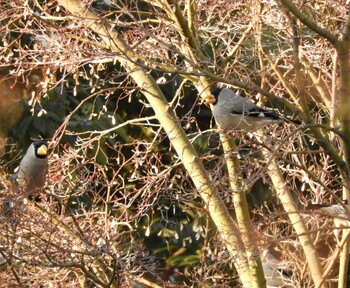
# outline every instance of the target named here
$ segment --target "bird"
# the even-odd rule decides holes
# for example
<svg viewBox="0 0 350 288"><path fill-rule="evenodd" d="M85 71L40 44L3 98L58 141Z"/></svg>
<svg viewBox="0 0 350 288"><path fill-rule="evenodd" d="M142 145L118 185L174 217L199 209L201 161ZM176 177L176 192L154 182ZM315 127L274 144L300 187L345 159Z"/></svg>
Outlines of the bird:
<svg viewBox="0 0 350 288"><path fill-rule="evenodd" d="M45 185L48 167L48 145L45 141L39 140L34 142L30 145L21 161L17 171L11 178L16 180L19 187L26 189L27 193L31 194L37 190L43 189Z"/></svg>
<svg viewBox="0 0 350 288"><path fill-rule="evenodd" d="M219 127L225 130L239 130L252 131L257 130L271 123L281 123L287 120L280 117L272 111L264 109L258 106L253 102L235 93L230 88L212 88L211 93L214 97L207 100L206 105L211 107L214 118Z"/></svg>
<svg viewBox="0 0 350 288"><path fill-rule="evenodd" d="M341 232L341 227L350 227L350 218L348 213L344 208L343 206L338 203L334 203L336 204L308 204L306 207L307 210L318 211L333 217L333 222L335 227L340 229L335 229L334 228L333 233L336 239L337 244L339 245L341 241L340 236ZM343 200L344 205L347 205L347 200Z"/></svg>
<svg viewBox="0 0 350 288"><path fill-rule="evenodd" d="M288 262L284 261L277 256L274 248L271 246L266 249L262 251L261 256L262 266L264 273L266 281L267 287L271 288L282 287L297 287L292 285L293 281L292 279L293 273Z"/></svg>

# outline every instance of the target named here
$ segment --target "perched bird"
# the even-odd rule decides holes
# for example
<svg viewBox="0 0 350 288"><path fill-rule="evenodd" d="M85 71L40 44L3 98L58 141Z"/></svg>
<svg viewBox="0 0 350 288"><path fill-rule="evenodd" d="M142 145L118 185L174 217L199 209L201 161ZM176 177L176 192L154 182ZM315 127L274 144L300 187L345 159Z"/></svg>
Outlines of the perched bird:
<svg viewBox="0 0 350 288"><path fill-rule="evenodd" d="M308 204L306 207L307 210L311 210L326 214L332 217L333 217L333 222L335 227L337 228L346 227L350 227L350 219L349 215L345 209L339 204L332 204L328 205L324 204ZM333 233L334 233L338 245L339 245L341 241L340 236L342 230L338 229L334 229ZM347 200L343 200L344 204L347 205Z"/></svg>
<svg viewBox="0 0 350 288"><path fill-rule="evenodd" d="M40 140L32 143L29 147L26 153L20 163L17 173L14 175L17 182L20 187L25 187L27 192L30 193L38 189L42 189L45 185L48 166L48 146L46 142Z"/></svg>
<svg viewBox="0 0 350 288"><path fill-rule="evenodd" d="M262 267L265 275L266 283L268 288L283 287L297 287L291 284L294 282L292 280L293 272L287 262L283 261L277 256L275 251L272 246L262 251L261 255Z"/></svg>
<svg viewBox="0 0 350 288"><path fill-rule="evenodd" d="M270 123L280 123L286 121L273 112L259 107L249 100L234 93L231 89L225 88L214 88L211 92L215 98L209 100L206 104L211 106L212 112L216 122L222 129L229 130L238 129L250 131L259 129Z"/></svg>

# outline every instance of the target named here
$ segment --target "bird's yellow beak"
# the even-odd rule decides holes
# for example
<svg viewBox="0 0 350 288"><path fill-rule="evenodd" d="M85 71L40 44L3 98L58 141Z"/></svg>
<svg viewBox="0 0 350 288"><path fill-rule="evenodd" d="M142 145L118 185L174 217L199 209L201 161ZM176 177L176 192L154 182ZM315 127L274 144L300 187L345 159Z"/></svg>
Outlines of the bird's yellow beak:
<svg viewBox="0 0 350 288"><path fill-rule="evenodd" d="M214 104L216 101L215 97L211 94L203 100L202 104L203 104L210 108L210 104Z"/></svg>
<svg viewBox="0 0 350 288"><path fill-rule="evenodd" d="M41 145L37 150L37 154L42 156L46 156L47 155L47 151L48 149L46 145Z"/></svg>

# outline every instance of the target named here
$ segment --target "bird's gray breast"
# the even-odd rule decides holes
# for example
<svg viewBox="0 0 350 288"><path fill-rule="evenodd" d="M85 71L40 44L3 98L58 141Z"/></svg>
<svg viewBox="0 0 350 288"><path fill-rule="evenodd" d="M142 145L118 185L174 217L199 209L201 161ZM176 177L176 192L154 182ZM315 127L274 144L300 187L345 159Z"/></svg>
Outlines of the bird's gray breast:
<svg viewBox="0 0 350 288"><path fill-rule="evenodd" d="M39 159L34 156L32 157L24 157L21 162L19 168L17 177L17 181L20 186L24 186L29 189L40 188L44 187L46 179L47 167L48 162L46 158L44 159Z"/></svg>

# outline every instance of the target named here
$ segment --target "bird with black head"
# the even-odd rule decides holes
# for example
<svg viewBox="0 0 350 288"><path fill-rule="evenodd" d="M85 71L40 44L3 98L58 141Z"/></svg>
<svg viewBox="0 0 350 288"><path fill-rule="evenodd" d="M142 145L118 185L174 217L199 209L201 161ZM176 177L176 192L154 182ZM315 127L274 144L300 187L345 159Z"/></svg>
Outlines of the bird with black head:
<svg viewBox="0 0 350 288"><path fill-rule="evenodd" d="M36 190L43 189L45 185L47 172L48 168L48 145L45 141L39 140L34 142L30 145L21 161L15 178L19 186L25 188L30 193Z"/></svg>

